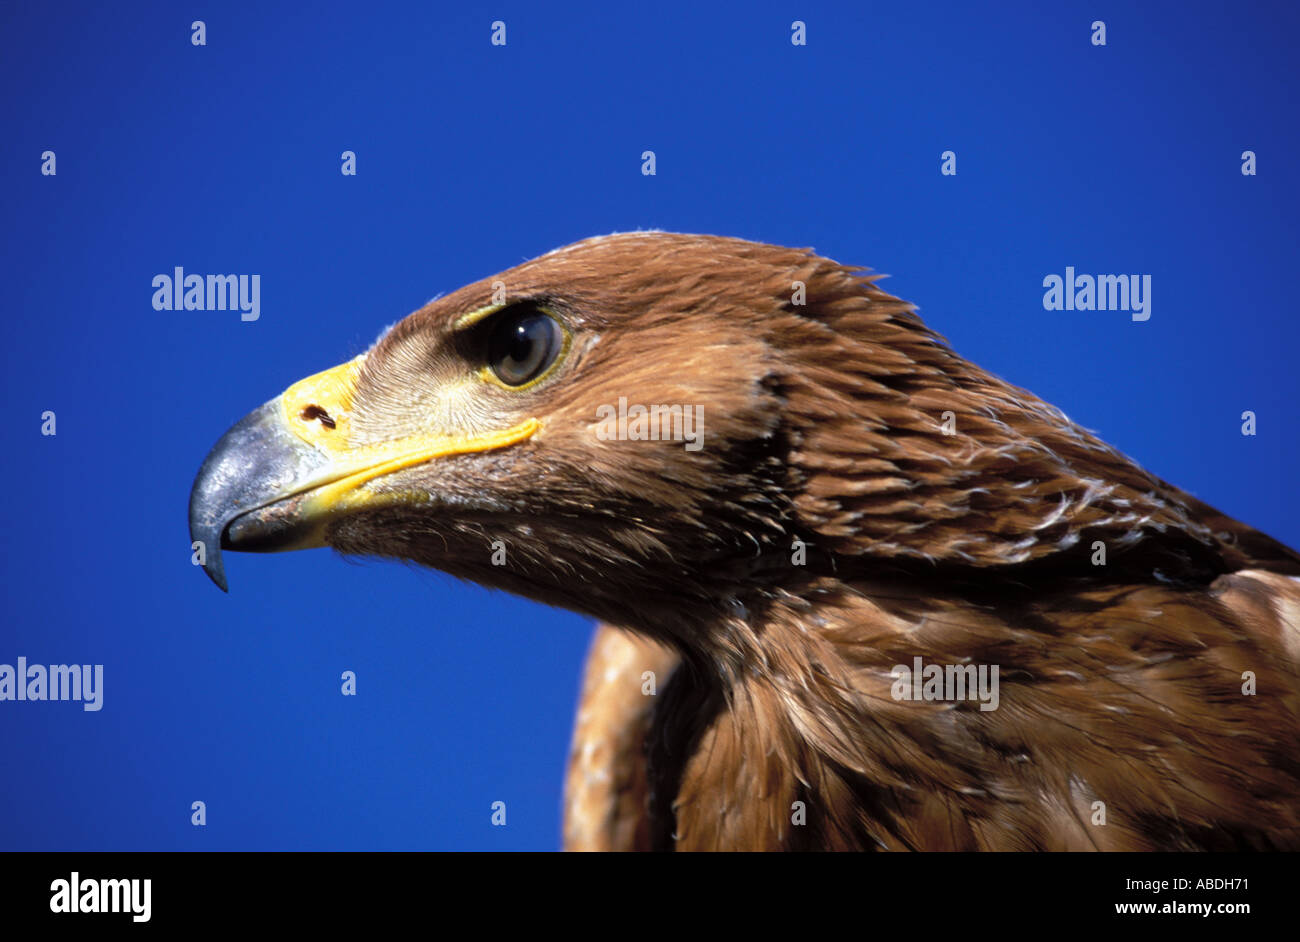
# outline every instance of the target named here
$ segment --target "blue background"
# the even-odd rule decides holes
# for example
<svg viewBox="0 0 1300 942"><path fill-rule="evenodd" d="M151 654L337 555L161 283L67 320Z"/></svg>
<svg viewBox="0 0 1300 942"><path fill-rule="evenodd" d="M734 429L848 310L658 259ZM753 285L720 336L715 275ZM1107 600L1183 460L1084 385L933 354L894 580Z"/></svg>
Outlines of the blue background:
<svg viewBox="0 0 1300 942"><path fill-rule="evenodd" d="M231 422L302 377L364 351L382 328L432 297L584 236L640 228L716 233L802 246L877 270L968 358L1043 396L1163 477L1293 545L1298 545L1295 302L1298 6L1290 3L797 3L710 8L697 2L637 4L634 9L498 3L472 11L429 4L5 4L0 15L0 202L4 216L4 460L0 467L3 579L0 663L104 663L104 710L89 714L73 703L0 703L0 849L528 849L558 847L561 783L588 624L579 617L393 563L350 564L326 552L226 557L232 592L223 596L190 561L185 506L202 457ZM1152 319L1134 324L1126 313L1044 311L1042 278L1065 270L1153 275ZM153 311L151 278L181 265L190 273L261 273L262 318L243 324L237 312ZM359 696L340 696L341 671L357 672ZM940 152L957 152L958 176L940 176ZM191 801L207 802L207 827L190 826ZM490 826L494 800L508 802L508 827ZM1258 152L1258 177L1239 172L1244 149ZM507 22L507 46L488 43L492 20ZM207 46L190 45L190 21L206 21ZM42 411L57 412L57 437L40 436ZM340 153L356 151L358 176L340 175ZM1255 410L1260 434L1242 437L1240 414ZM57 152L57 177L40 175L40 153ZM793 19L807 21L807 47L790 44ZM1090 44L1092 20L1106 20L1108 45ZM657 176L640 174L644 149L657 152Z"/></svg>

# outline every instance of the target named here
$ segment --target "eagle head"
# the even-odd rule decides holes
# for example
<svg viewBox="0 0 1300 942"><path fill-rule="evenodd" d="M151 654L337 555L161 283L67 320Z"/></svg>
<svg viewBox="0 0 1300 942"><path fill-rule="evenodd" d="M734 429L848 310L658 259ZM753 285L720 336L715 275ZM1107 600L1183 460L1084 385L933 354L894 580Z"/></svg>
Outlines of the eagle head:
<svg viewBox="0 0 1300 942"><path fill-rule="evenodd" d="M889 337L939 349L906 304L883 293L859 273L805 251L733 239L648 232L593 237L436 299L390 328L365 355L296 383L232 427L207 456L194 484L190 507L191 539L205 543L207 573L226 588L221 549L264 552L331 545L342 553L404 559L552 604L647 630L677 632L739 604L746 587L788 568L792 545L815 536L800 520L799 499L825 500L807 492L796 456L808 424L844 413L864 351L843 350L845 318L875 325L878 374L894 371L907 353L885 350ZM807 406L791 421L791 400Z"/></svg>

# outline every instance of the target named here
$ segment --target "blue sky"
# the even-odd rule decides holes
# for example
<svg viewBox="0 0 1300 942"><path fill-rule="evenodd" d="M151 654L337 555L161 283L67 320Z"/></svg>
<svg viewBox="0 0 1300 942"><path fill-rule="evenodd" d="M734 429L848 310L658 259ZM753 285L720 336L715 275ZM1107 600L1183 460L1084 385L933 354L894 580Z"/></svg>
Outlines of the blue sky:
<svg viewBox="0 0 1300 942"><path fill-rule="evenodd" d="M228 424L302 377L364 351L382 328L432 297L587 235L642 228L715 233L801 246L875 269L966 357L1046 398L1163 477L1292 545L1300 545L1294 289L1300 187L1294 102L1299 7L1278 3L800 3L775 4L491 5L474 8L384 4L5 4L0 11L0 200L8 233L3 250L6 460L0 468L4 592L0 663L104 664L104 708L92 713L72 703L0 702L0 849L544 849L558 847L561 783L588 624L583 618L394 563L348 563L326 551L226 558L232 593L223 596L191 563L185 513L192 476ZM261 318L245 324L236 312L154 311L151 279L178 266L192 272L261 274ZM1151 320L1135 324L1125 312L1044 311L1043 277L1066 270L1152 276ZM341 671L357 672L358 696L340 696ZM491 826L491 803L507 802L507 827ZM207 46L190 44L192 20L205 20ZM339 173L343 150L357 153L357 176ZM957 176L940 175L942 151L956 152ZM1258 175L1241 175L1242 151L1256 151ZM207 803L207 826L189 824L194 800ZM491 21L506 22L506 46L489 43ZM807 46L790 44L793 20L807 23ZM1257 413L1258 435L1241 435L1242 411ZM1090 23L1106 21L1107 45L1092 46ZM641 152L655 150L657 175L641 175ZM40 434L45 411L56 412L57 435ZM45 150L56 153L56 176L40 173Z"/></svg>

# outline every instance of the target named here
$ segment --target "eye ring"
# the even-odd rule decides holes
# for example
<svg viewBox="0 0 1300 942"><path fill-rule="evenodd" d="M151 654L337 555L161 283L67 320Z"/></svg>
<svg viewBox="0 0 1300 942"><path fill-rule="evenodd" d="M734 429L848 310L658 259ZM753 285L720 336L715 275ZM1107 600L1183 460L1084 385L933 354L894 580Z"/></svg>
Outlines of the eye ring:
<svg viewBox="0 0 1300 942"><path fill-rule="evenodd" d="M532 304L521 304L506 309L493 318L487 345L486 369L496 381L510 389L522 389L538 381L550 371L568 346L568 334L558 320L548 311Z"/></svg>

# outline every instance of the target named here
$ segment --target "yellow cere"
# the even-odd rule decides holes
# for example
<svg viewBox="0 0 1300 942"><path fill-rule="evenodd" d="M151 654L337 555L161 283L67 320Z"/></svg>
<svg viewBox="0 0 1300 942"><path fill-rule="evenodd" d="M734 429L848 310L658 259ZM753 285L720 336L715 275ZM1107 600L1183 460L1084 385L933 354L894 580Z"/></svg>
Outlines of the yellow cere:
<svg viewBox="0 0 1300 942"><path fill-rule="evenodd" d="M286 421L290 429L300 438L332 457L346 451L349 438L352 396L356 378L365 359L364 354L348 362L308 377L292 385L281 397Z"/></svg>

